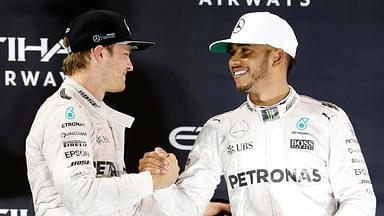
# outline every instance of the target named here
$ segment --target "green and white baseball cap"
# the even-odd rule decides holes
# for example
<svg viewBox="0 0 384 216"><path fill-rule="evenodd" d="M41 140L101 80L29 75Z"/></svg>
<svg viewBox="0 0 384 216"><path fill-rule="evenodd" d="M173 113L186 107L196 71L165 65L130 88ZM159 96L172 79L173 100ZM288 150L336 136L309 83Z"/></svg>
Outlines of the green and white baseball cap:
<svg viewBox="0 0 384 216"><path fill-rule="evenodd" d="M295 58L298 43L294 32L291 26L282 18L269 12L250 12L252 13L247 13L241 16L234 28L230 38L213 42L209 46L209 50L216 53L223 53L228 52L228 46L231 44L252 44L269 45L273 47L282 49L292 57Z"/></svg>

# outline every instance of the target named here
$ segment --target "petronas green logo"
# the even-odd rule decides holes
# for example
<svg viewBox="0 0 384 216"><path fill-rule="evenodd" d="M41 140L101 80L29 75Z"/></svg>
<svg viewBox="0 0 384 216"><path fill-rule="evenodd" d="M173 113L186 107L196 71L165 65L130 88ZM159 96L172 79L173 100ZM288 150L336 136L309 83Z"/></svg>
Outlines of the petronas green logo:
<svg viewBox="0 0 384 216"><path fill-rule="evenodd" d="M302 130L306 129L307 128L307 124L309 120L309 118L306 118L304 117L300 119L296 124L297 129Z"/></svg>
<svg viewBox="0 0 384 216"><path fill-rule="evenodd" d="M71 120L75 118L74 107L68 107L66 111L65 116L67 119Z"/></svg>

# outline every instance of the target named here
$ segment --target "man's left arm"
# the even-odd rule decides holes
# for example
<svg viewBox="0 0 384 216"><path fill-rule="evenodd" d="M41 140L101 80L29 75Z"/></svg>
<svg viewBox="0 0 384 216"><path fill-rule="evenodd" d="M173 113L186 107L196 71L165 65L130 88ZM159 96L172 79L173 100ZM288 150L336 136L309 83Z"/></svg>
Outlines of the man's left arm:
<svg viewBox="0 0 384 216"><path fill-rule="evenodd" d="M338 209L335 215L338 216L374 216L376 209L376 200L369 174L360 146L352 125L348 117L341 108L339 109L334 117L330 119L331 123L330 142L330 147L329 176L335 198L338 203Z"/></svg>

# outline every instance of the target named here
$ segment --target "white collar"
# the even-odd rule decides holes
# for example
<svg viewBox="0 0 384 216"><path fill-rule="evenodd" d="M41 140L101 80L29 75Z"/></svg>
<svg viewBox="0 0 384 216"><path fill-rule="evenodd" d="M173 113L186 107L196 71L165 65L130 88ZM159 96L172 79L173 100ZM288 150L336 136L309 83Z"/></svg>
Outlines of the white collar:
<svg viewBox="0 0 384 216"><path fill-rule="evenodd" d="M135 118L129 115L120 112L112 108L107 105L102 101L98 101L91 93L80 84L74 80L68 77L66 77L61 88L65 88L67 86L73 89L75 93L73 95L77 100L81 101L82 105L86 106L87 108L96 112L97 113L102 115L109 120L125 127L130 128L133 123Z"/></svg>
<svg viewBox="0 0 384 216"><path fill-rule="evenodd" d="M290 86L289 87L289 94L283 99L274 105L268 106L260 106L256 105L251 101L249 93L247 96L247 106L250 111L259 113L261 117L261 118L264 122L273 120L278 119L285 115L296 103L298 98L298 95L294 89Z"/></svg>

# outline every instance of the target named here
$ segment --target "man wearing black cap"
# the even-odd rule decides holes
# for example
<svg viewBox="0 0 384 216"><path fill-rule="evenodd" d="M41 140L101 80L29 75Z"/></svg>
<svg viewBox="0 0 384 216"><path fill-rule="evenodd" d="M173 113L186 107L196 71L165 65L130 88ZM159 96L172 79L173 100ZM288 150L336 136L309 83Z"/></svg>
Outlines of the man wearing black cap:
<svg viewBox="0 0 384 216"><path fill-rule="evenodd" d="M155 190L169 186L177 178L179 169L176 158L173 154L168 154L166 160L163 165L168 171L166 175L152 175L148 172L142 172L138 174L126 174L124 160L124 129L130 127L135 118L114 110L102 102L106 92L122 92L125 88L125 76L134 69L130 59L130 52L145 49L155 43L134 40L124 18L120 15L114 12L103 10L93 10L82 14L74 19L66 30L64 40L69 52L63 63L64 72L67 76L59 90L46 100L37 113L26 142L26 154L28 173L36 216L70 216L74 215L105 216L123 216L143 214L144 198L152 194Z"/></svg>
<svg viewBox="0 0 384 216"><path fill-rule="evenodd" d="M242 15L234 28L229 39L216 41L209 46L210 52L229 53L229 68L237 89L247 94L247 100L236 109L216 116L207 121L200 133L189 155L185 170L180 176L176 185L161 191L162 195L154 194L155 199L166 215L201 216L223 174L226 181L232 215L239 216L375 216L376 200L365 161L351 123L344 111L336 105L300 95L288 84L287 75L294 62L298 43L294 31L286 21L278 16L267 12L255 12ZM161 157L157 157L155 153L146 155L140 162L140 170L149 170L156 168L145 162L149 159L153 164L162 163Z"/></svg>

